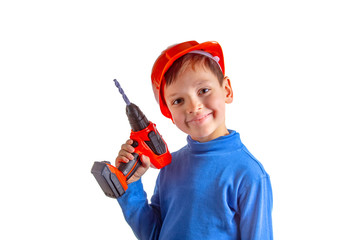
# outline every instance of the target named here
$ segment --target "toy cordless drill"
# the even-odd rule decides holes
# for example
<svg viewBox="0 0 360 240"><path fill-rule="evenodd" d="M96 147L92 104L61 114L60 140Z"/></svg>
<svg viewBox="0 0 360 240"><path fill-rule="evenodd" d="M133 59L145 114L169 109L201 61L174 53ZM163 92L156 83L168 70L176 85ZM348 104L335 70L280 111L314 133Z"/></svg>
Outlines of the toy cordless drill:
<svg viewBox="0 0 360 240"><path fill-rule="evenodd" d="M140 157L143 154L149 157L152 164L159 169L167 165L171 162L171 155L169 152L166 144L157 130L154 123L148 121L146 117L139 108L139 107L129 101L123 90L117 80L115 78L114 82L120 93L121 93L126 104L126 112L131 128L130 138L133 142L132 146L136 149L133 154L134 158L127 163L120 163L119 168L113 167L110 163L105 161L101 162L94 162L91 172L99 184L106 196L114 198L118 198L124 194L128 187L126 182L136 171L141 164Z"/></svg>

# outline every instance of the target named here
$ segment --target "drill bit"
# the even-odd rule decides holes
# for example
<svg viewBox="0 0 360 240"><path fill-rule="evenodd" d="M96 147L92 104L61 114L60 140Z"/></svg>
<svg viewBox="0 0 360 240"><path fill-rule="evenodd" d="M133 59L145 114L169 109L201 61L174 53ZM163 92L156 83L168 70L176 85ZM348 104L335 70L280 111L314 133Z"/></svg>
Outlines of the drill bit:
<svg viewBox="0 0 360 240"><path fill-rule="evenodd" d="M124 92L124 91L121 87L119 83L115 78L114 80L115 84L122 96L126 104L126 105L130 105L131 103Z"/></svg>

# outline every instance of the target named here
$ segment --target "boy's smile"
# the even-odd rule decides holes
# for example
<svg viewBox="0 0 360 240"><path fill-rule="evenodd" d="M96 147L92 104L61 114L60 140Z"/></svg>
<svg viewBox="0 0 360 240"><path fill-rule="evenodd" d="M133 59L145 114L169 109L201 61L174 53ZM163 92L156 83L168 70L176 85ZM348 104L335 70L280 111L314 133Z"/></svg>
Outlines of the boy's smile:
<svg viewBox="0 0 360 240"><path fill-rule="evenodd" d="M198 64L193 68L189 66L186 70L179 75L169 86L165 86L164 95L167 105L172 115L173 121L179 129L188 134L195 140L202 142L209 141L221 136L227 135L228 131L225 125L225 103L232 103L233 95L229 79L225 77L221 86L216 76L209 70Z"/></svg>
<svg viewBox="0 0 360 240"><path fill-rule="evenodd" d="M196 116L187 121L188 124L199 125L201 124L211 117L212 113L207 113L209 114L205 114L197 116Z"/></svg>

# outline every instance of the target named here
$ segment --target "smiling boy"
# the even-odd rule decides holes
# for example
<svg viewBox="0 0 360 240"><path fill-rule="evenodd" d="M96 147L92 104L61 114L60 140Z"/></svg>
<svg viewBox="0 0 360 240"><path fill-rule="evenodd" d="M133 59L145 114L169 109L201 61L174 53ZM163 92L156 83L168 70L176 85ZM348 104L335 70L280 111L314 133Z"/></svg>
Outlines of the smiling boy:
<svg viewBox="0 0 360 240"><path fill-rule="evenodd" d="M179 129L191 136L194 141L205 142L229 134L225 124L225 103L231 103L233 99L232 89L228 78L218 80L216 76L207 68L200 61L204 61L204 57L200 55L199 62L192 66L188 66L184 65L183 68L188 70L181 72L176 78L176 81L166 84L164 91L164 96L174 122ZM195 62L194 58L199 58L199 55L190 54L181 59L184 62Z"/></svg>
<svg viewBox="0 0 360 240"><path fill-rule="evenodd" d="M148 157L142 155L142 165L129 181L129 189L118 201L125 217L138 239L272 239L272 193L270 179L260 162L251 154L240 140L240 136L236 131L227 129L225 122L225 105L233 102L233 92L229 78L224 75L225 69L223 55L220 45L215 42L207 42L200 44L194 41L174 45L163 51L153 66L152 79L154 93L163 115L171 119L178 128L188 135L187 140L188 144L178 151L172 153L172 163L160 170L153 196L149 205L140 178L150 166L150 161ZM128 140L122 147L116 161L117 166L122 162L127 162L132 156L134 149L131 145L132 141Z"/></svg>

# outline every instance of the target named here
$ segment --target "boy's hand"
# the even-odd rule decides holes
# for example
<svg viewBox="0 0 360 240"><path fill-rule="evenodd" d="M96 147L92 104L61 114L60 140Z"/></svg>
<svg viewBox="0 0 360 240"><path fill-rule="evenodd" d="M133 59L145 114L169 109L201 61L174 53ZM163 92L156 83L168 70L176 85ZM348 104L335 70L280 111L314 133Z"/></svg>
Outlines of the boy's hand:
<svg viewBox="0 0 360 240"><path fill-rule="evenodd" d="M130 139L128 140L127 140L125 144L122 145L118 155L115 161L115 164L117 168L118 168L121 162L127 163L128 162L134 158L132 154L135 150L136 149L130 145L134 142ZM131 178L127 180L128 185L129 184L136 181L140 179L140 178L149 168L151 164L150 161L149 157L142 155L139 160L143 163L138 168Z"/></svg>

